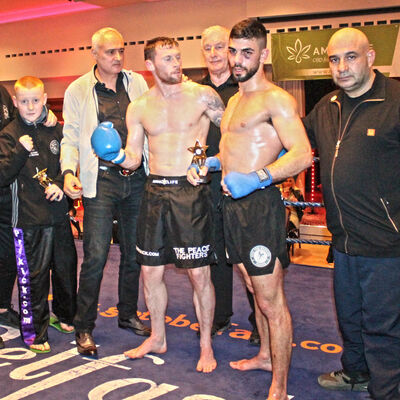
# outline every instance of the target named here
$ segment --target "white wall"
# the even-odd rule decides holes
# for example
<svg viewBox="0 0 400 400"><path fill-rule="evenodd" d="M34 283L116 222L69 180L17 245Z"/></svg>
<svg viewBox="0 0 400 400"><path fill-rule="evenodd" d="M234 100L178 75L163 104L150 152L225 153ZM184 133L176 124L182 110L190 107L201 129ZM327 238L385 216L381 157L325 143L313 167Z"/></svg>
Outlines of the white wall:
<svg viewBox="0 0 400 400"><path fill-rule="evenodd" d="M247 12L248 16L256 17L267 16L271 17L275 16L324 12L350 10L369 9L398 6L400 5L399 0L313 0L306 0L302 1L298 0L285 0L281 1L269 0L247 0Z"/></svg>
<svg viewBox="0 0 400 400"><path fill-rule="evenodd" d="M205 27L218 23L231 26L245 16L245 2L238 0L170 0L170 1L143 3L126 6L66 15L59 17L51 17L0 25L0 81L12 80L29 73L43 78L47 77L80 75L88 70L93 62L89 51L85 48L90 45L92 34L98 29L105 26L113 26L119 30L128 44L126 51L128 67L135 70L144 70L143 53L143 45L129 45L129 42L145 41L156 36L163 35L176 37L199 36ZM200 40L185 40L180 43L183 55L184 67L195 67L201 65ZM36 55L18 56L18 54L31 53L37 51ZM63 53L62 49L74 48L74 50ZM11 54L16 54L16 57L4 58ZM47 54L47 50L52 50L53 54ZM83 46L86 50L77 50ZM60 53L53 53L58 49ZM39 53L44 50L46 54Z"/></svg>

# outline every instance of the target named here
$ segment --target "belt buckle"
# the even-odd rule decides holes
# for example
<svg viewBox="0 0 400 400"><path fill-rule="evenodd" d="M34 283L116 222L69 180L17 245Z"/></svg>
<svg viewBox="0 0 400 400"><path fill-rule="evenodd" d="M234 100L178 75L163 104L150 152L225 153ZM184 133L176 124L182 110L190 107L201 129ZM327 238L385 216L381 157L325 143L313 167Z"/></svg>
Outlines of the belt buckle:
<svg viewBox="0 0 400 400"><path fill-rule="evenodd" d="M121 168L120 170L119 168L119 173L121 176L128 177L134 174L136 172L128 169L125 169Z"/></svg>

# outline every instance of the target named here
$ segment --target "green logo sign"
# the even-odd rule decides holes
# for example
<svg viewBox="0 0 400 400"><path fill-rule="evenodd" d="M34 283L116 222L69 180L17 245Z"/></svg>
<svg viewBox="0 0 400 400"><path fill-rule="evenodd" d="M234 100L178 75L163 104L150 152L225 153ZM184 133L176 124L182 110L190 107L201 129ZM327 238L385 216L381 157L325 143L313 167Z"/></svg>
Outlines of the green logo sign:
<svg viewBox="0 0 400 400"><path fill-rule="evenodd" d="M329 62L326 48L329 40L332 35L337 29L329 29L325 30L296 32L272 34L272 60L273 78L275 81L290 80L296 80L319 79L330 78ZM399 25L383 25L379 26L371 26L358 28L367 35L372 46L376 51L375 65L382 73L389 73L391 68L399 29Z"/></svg>
<svg viewBox="0 0 400 400"><path fill-rule="evenodd" d="M309 45L303 47L301 40L297 37L294 47L287 46L286 48L289 54L288 58L289 62L290 60L294 60L297 64L301 63L303 59L305 60L310 59L310 56L306 53L308 53L311 47L311 44L307 44Z"/></svg>

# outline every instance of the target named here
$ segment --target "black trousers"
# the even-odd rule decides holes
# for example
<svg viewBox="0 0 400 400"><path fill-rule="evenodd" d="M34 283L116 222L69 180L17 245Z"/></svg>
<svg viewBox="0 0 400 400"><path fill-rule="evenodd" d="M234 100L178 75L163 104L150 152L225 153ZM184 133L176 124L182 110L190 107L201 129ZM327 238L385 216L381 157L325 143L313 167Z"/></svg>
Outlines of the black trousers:
<svg viewBox="0 0 400 400"><path fill-rule="evenodd" d="M129 319L136 315L139 290L140 266L136 261L136 226L145 180L145 173L143 168L138 169L135 174L127 177L120 175L118 167L100 169L97 181L97 193L95 198L83 198L84 211L83 230L83 237L84 259L81 266L77 304L77 312L74 319L74 324L77 332L90 332L94 329L97 316L98 301L103 272L107 259L110 245L114 216L118 222L118 232L121 256L119 269L118 286L118 293L119 301L117 305L120 319Z"/></svg>
<svg viewBox="0 0 400 400"><path fill-rule="evenodd" d="M11 302L12 292L16 276L16 266L12 233L11 224L11 212L12 208L11 195L9 188L1 188L0 191L0 308L4 308L6 309L11 307Z"/></svg>
<svg viewBox="0 0 400 400"><path fill-rule="evenodd" d="M16 274L16 266L12 233L12 229L7 226L0 226L0 309L2 308L7 309L11 307L11 300L13 287L15 282Z"/></svg>
<svg viewBox="0 0 400 400"><path fill-rule="evenodd" d="M399 311L400 297L400 257L386 258L378 258L358 256L353 256L334 250L335 267L334 272L334 291L336 308L340 331L343 339L343 353L341 359L344 370L350 376L354 373L370 373L370 380L368 389L374 400L400 400L400 315Z"/></svg>
<svg viewBox="0 0 400 400"><path fill-rule="evenodd" d="M213 208L213 232L214 236L215 250L217 257L217 263L212 265L211 266L211 277L215 290L216 301L214 317L214 324L218 324L222 323L233 315L232 305L233 265L227 263L223 226L223 220L221 204L222 198L221 183L221 171L212 173L211 187Z"/></svg>
<svg viewBox="0 0 400 400"><path fill-rule="evenodd" d="M49 310L48 297L50 282L50 269L53 292L53 311L60 321L72 325L73 318L76 311L77 267L77 254L68 216L65 216L65 221L59 225L40 227L31 227L23 229L24 243L30 278L31 304L34 328L36 336L34 343L41 344L48 340L47 331L49 320Z"/></svg>

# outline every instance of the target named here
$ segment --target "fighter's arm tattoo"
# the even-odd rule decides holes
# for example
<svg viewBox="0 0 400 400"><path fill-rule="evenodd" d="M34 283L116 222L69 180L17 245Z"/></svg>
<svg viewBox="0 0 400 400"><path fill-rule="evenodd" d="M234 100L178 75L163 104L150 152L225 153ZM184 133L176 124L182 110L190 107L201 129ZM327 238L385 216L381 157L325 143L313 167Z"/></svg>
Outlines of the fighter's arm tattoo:
<svg viewBox="0 0 400 400"><path fill-rule="evenodd" d="M224 104L222 100L215 90L209 87L206 93L205 99L207 106L207 110L206 112L210 119L215 125L219 127L220 125L225 108Z"/></svg>

